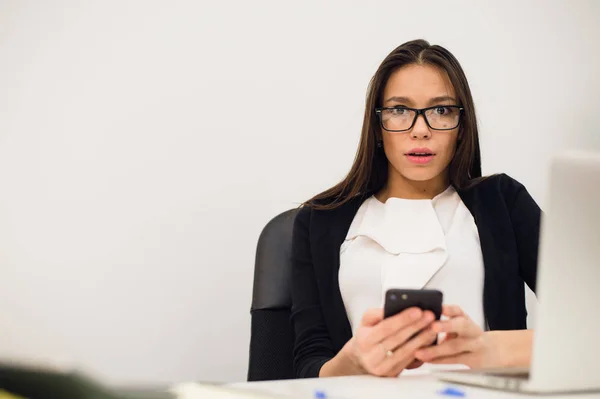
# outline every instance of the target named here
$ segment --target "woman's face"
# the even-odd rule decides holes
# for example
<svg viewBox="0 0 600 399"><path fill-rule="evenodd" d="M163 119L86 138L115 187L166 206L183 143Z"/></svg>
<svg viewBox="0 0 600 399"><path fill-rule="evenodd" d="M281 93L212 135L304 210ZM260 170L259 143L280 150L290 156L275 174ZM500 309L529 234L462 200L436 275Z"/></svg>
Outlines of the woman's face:
<svg viewBox="0 0 600 399"><path fill-rule="evenodd" d="M390 111L383 111L381 116L387 129L391 127L395 130L410 127L414 113L402 109L403 106L417 109L438 106L426 114L433 127L452 128L452 130L435 130L429 127L423 116L419 115L411 129L403 132L391 132L382 128L383 147L390 166L390 177L422 182L447 178L447 170L455 152L458 133L458 121L461 115L458 109L443 107L459 105L454 90L446 73L434 66L411 64L396 70L390 77L385 86L383 96L383 107L399 107Z"/></svg>

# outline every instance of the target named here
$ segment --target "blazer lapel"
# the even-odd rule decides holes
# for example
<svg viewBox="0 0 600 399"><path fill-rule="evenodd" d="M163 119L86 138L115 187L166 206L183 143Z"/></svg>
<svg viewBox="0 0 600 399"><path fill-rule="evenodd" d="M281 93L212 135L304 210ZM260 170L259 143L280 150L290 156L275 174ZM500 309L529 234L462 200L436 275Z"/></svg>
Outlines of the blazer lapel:
<svg viewBox="0 0 600 399"><path fill-rule="evenodd" d="M340 248L346 236L353 219L365 198L357 198L331 211L314 211L311 230L315 233L312 245L315 249L314 260L318 283L322 293L332 293L328 307L324 302L323 311L330 329L335 332L335 337L343 337L342 341L335 343L341 345L338 350L352 337L351 327L341 295L339 284ZM327 314L328 308L332 312Z"/></svg>
<svg viewBox="0 0 600 399"><path fill-rule="evenodd" d="M507 239L503 234L502 218L495 215L499 208L495 202L496 198L482 198L480 190L466 190L458 192L463 202L474 218L478 231L484 264L485 275L484 280L484 296L483 301L486 320L490 329L499 329L499 322L502 318L501 312L502 290L507 274L503 272L506 261L506 251L502 248Z"/></svg>

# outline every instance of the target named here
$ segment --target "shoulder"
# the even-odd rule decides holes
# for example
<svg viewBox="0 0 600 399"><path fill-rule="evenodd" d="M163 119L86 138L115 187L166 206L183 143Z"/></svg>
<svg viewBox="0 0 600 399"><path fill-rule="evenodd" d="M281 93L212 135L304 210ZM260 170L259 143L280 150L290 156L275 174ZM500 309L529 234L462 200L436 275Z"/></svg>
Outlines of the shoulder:
<svg viewBox="0 0 600 399"><path fill-rule="evenodd" d="M463 191L467 193L473 193L479 196L486 197L490 195L496 196L500 196L509 202L517 196L521 191L526 190L524 185L522 183L505 173L501 173L483 177L471 182L470 186Z"/></svg>
<svg viewBox="0 0 600 399"><path fill-rule="evenodd" d="M340 228L347 228L358 210L366 198L362 196L358 196L333 207L327 206L331 204L305 204L299 208L296 217L295 225L299 227L306 227L316 231Z"/></svg>
<svg viewBox="0 0 600 399"><path fill-rule="evenodd" d="M312 207L310 205L304 204L297 211L295 219L295 223L296 225L300 224L304 225L308 225L310 221L312 211Z"/></svg>
<svg viewBox="0 0 600 399"><path fill-rule="evenodd" d="M517 180L505 173L499 173L491 175L482 177L471 182L471 184L468 189L471 189L479 191L498 191L507 193L520 190L525 186Z"/></svg>
<svg viewBox="0 0 600 399"><path fill-rule="evenodd" d="M466 206L473 212L478 213L494 213L507 211L511 214L515 208L523 207L524 202L527 206L535 202L531 197L523 184L505 173L500 173L480 178L471 182L466 188L458 190L461 197Z"/></svg>

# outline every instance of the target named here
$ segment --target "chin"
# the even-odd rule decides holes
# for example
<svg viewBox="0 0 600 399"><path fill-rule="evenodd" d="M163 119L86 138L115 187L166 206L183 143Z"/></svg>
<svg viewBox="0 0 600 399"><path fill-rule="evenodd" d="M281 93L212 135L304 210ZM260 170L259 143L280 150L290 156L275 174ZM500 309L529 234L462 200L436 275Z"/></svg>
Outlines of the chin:
<svg viewBox="0 0 600 399"><path fill-rule="evenodd" d="M408 180L418 182L424 182L429 181L435 178L439 175L439 173L435 173L435 171L412 171L408 173L402 173L403 177Z"/></svg>

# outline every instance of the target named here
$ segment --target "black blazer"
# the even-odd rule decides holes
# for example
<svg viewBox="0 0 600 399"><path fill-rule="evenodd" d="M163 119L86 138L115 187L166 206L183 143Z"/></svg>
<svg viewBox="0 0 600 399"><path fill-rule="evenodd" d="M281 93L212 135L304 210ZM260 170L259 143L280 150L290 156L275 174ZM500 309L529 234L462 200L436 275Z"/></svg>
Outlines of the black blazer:
<svg viewBox="0 0 600 399"><path fill-rule="evenodd" d="M294 365L296 377L318 377L321 366L335 355L353 335L340 292L338 278L340 249L354 216L367 196L352 200L333 210L315 210L308 207L301 208L294 222L292 249L292 312L291 319L295 334ZM524 282L535 292L541 211L523 185L506 175L502 174L489 177L466 190L457 190L463 202L473 215L479 234L485 269L483 306L490 330L513 330L526 328L526 313Z"/></svg>

